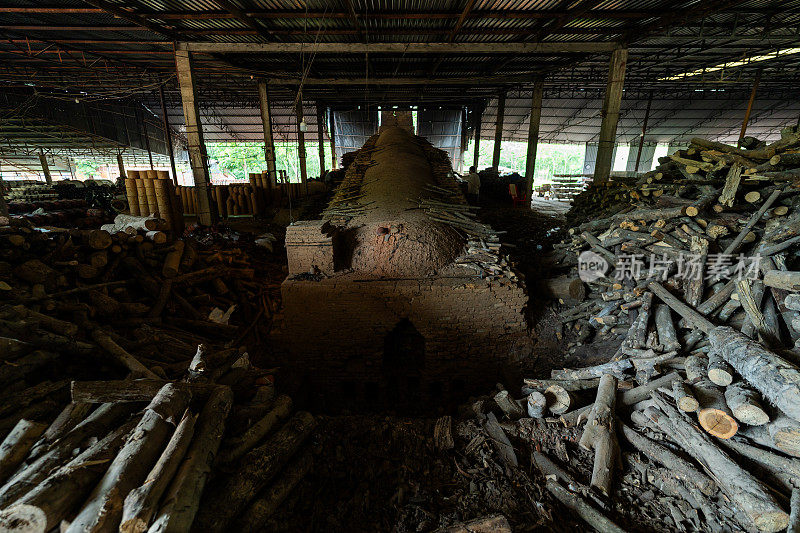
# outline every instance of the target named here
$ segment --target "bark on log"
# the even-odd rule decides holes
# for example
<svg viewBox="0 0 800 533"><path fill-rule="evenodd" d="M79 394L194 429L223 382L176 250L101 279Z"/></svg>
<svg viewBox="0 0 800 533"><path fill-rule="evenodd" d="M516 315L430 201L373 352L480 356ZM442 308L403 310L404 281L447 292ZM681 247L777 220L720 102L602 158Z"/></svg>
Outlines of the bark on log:
<svg viewBox="0 0 800 533"><path fill-rule="evenodd" d="M537 391L533 391L528 394L526 403L527 405L527 413L530 418L542 418L545 416L547 408L547 401L546 396L541 392Z"/></svg>
<svg viewBox="0 0 800 533"><path fill-rule="evenodd" d="M698 381L707 377L708 359L697 355L689 355L684 362L684 366L688 383L691 384L698 382Z"/></svg>
<svg viewBox="0 0 800 533"><path fill-rule="evenodd" d="M299 458L295 459L285 468L277 482L260 493L240 519L238 519L234 528L235 531L258 531L263 529L267 519L274 513L297 485L313 467L313 455L309 452L301 454ZM483 531L474 527L470 529L456 531ZM497 532L497 529L490 529L485 531ZM506 529L510 533L511 529Z"/></svg>
<svg viewBox="0 0 800 533"><path fill-rule="evenodd" d="M140 485L158 458L162 449L184 412L191 397L186 391L167 383L159 392L148 406L131 436L119 452L89 499L67 529L66 533L116 530L119 526L123 508L123 500L129 492Z"/></svg>
<svg viewBox="0 0 800 533"><path fill-rule="evenodd" d="M59 356L52 352L36 350L14 361L13 364L5 364L0 367L0 387L6 387L12 383L23 379L30 374L39 370L55 361ZM3 356L2 360L6 360Z"/></svg>
<svg viewBox="0 0 800 533"><path fill-rule="evenodd" d="M605 514L596 509L580 496L563 487L554 477L546 465L552 462L545 456L538 451L534 451L532 457L537 466L546 478L546 489L566 507L574 512L597 531L603 533L624 533L624 530L619 527L607 518ZM571 477L567 476L570 481L565 481L566 485L571 487L577 485ZM561 474L566 476L566 472Z"/></svg>
<svg viewBox="0 0 800 533"><path fill-rule="evenodd" d="M33 533L43 533L57 528L60 522L68 516L87 494L106 470L108 463L114 458L137 423L133 420L107 435L50 475L42 482L8 508L0 513L0 530Z"/></svg>
<svg viewBox="0 0 800 533"><path fill-rule="evenodd" d="M506 518L502 515L490 515L490 516L479 518L465 522L465 523L437 529L433 533L511 533L512 530Z"/></svg>
<svg viewBox="0 0 800 533"><path fill-rule="evenodd" d="M782 454L777 454L759 447L753 446L737 438L721 441L720 442L723 446L733 451L737 454L758 464L773 474L776 478L782 482L785 488L789 488L795 485L797 480L800 479L800 461L786 457Z"/></svg>
<svg viewBox="0 0 800 533"><path fill-rule="evenodd" d="M764 275L763 283L767 286L796 292L800 291L800 271L769 270Z"/></svg>
<svg viewBox="0 0 800 533"><path fill-rule="evenodd" d="M659 341L665 351L676 351L681 349L681 345L678 340L677 335L672 318L670 308L665 304L657 304L655 310L654 318Z"/></svg>
<svg viewBox="0 0 800 533"><path fill-rule="evenodd" d="M656 393L652 398L664 416L659 416L657 411L648 408L647 414L658 425L709 472L713 474L720 487L732 501L761 532L776 532L785 529L788 524L788 514L783 511L766 486L740 466L714 444L707 435L700 431L687 420L686 415L679 412L660 396Z"/></svg>
<svg viewBox="0 0 800 533"><path fill-rule="evenodd" d="M657 296L673 310L683 317L691 327L700 329L706 333L711 330L714 326L709 320L673 295L659 283L655 282L650 282L648 286L653 292Z"/></svg>
<svg viewBox="0 0 800 533"><path fill-rule="evenodd" d="M158 380L158 376L147 368L132 355L125 350L115 342L111 338L107 333L98 328L92 332L92 339L116 360L132 372L135 377L144 377Z"/></svg>
<svg viewBox="0 0 800 533"><path fill-rule="evenodd" d="M751 388L743 382L738 382L727 387L725 391L725 399L734 416L742 423L752 426L760 426L769 422L769 416L760 404L759 396L756 391Z"/></svg>
<svg viewBox="0 0 800 533"><path fill-rule="evenodd" d="M291 420L266 443L250 452L242 462L241 468L222 484L218 491L207 494L205 499L209 504L203 506L197 518L197 523L204 531L215 532L224 531L245 508L255 495L269 483L287 463L314 428L315 421L312 415L306 412L299 412ZM224 506L215 505L215 502L225 502Z"/></svg>
<svg viewBox="0 0 800 533"><path fill-rule="evenodd" d="M116 403L149 402L168 381L160 379L139 379L135 380L83 381L73 381L71 385L72 402L80 402L93 404L100 403ZM177 382L172 385L191 391L193 396L205 396L216 390L219 386L212 383L187 383Z"/></svg>
<svg viewBox="0 0 800 533"><path fill-rule="evenodd" d="M87 403L77 402L72 402L66 406L46 429L39 440L33 446L27 459L29 462L38 457L54 442L77 426L81 421L85 419L94 406Z"/></svg>
<svg viewBox="0 0 800 533"><path fill-rule="evenodd" d="M735 435L739 428L738 424L726 403L723 391L708 380L702 380L692 386L699 403L698 418L701 427L710 434L722 439L727 439Z"/></svg>
<svg viewBox="0 0 800 533"><path fill-rule="evenodd" d="M233 395L229 387L217 387L206 403L196 423L194 438L178 471L174 478L158 512L158 516L149 530L150 533L182 533L189 531L200 506L200 500L213 465L225 427L225 422L233 402Z"/></svg>
<svg viewBox="0 0 800 533"><path fill-rule="evenodd" d="M623 392L619 401L620 405L631 406L649 398L652 392L662 387L670 387L673 381L682 379L680 375L676 371L660 377L645 384ZM572 411L561 416L560 419L565 426L569 427L577 425L581 419L586 417L593 406L588 404L588 406Z"/></svg>
<svg viewBox="0 0 800 533"><path fill-rule="evenodd" d="M257 422L250 426L248 430L242 435L236 438L223 442L222 446L223 450L219 455L219 461L223 463L229 463L237 460L246 454L261 441L278 423L282 422L288 417L291 412L292 406L292 401L290 397L285 395L280 395L275 401L273 409Z"/></svg>
<svg viewBox="0 0 800 533"><path fill-rule="evenodd" d="M564 380L568 381L573 380L589 379L597 377L601 377L605 374L611 374L621 378L625 371L630 369L634 366L630 359L622 359L620 360L594 366L575 369L564 369L551 371L551 379L556 380Z"/></svg>
<svg viewBox="0 0 800 533"><path fill-rule="evenodd" d="M669 468L674 477L695 486L703 493L711 496L717 492L717 485L711 478L697 469L693 464L674 453L667 448L642 435L632 428L624 424L620 424L623 435L633 446L651 459Z"/></svg>
<svg viewBox="0 0 800 533"><path fill-rule="evenodd" d="M787 533L800 533L800 488L796 487L792 489L790 501L790 508L791 510L790 514L789 525L787 528Z"/></svg>
<svg viewBox="0 0 800 533"><path fill-rule="evenodd" d="M586 288L582 280L568 276L560 276L560 277L543 280L541 283L541 287L545 295L553 299L562 300L566 302L582 302L586 297Z"/></svg>
<svg viewBox="0 0 800 533"><path fill-rule="evenodd" d="M599 385L599 378L594 378L579 380L560 380L523 378L524 386L542 391L552 385L557 385L568 391L573 392L587 390L595 390Z"/></svg>
<svg viewBox="0 0 800 533"><path fill-rule="evenodd" d="M5 482L8 478L25 459L35 442L47 427L47 425L30 421L22 418L0 444L0 482Z"/></svg>
<svg viewBox="0 0 800 533"><path fill-rule="evenodd" d="M509 419L516 420L525 416L525 411L520 404L513 398L509 394L507 390L505 390L497 393L494 397L495 402Z"/></svg>
<svg viewBox="0 0 800 533"><path fill-rule="evenodd" d="M136 230L150 231L159 229L159 221L157 218L148 216L136 216L132 215L118 214L115 218L113 224L105 224L100 228L113 234L120 231L124 231L129 228Z"/></svg>
<svg viewBox="0 0 800 533"><path fill-rule="evenodd" d="M106 404L101 406L63 437L57 441L44 453L25 468L19 471L8 480L0 489L0 508L7 506L31 490L48 476L53 469L63 463L63 461L72 456L75 449L80 447L88 438L105 434L121 420L133 411L133 405L124 405Z"/></svg>
<svg viewBox="0 0 800 533"><path fill-rule="evenodd" d="M166 278L173 278L178 275L180 268L180 264L184 249L184 242L181 240L177 240L173 245L171 250L167 254L165 258L162 270L162 275Z"/></svg>
<svg viewBox="0 0 800 533"><path fill-rule="evenodd" d="M155 465L146 478L144 484L128 493L124 500L122 517L119 529L120 533L141 533L147 530L151 521L158 510L158 503L178 469L185 455L193 436L197 415L192 413L187 409L164 450Z"/></svg>
<svg viewBox="0 0 800 533"><path fill-rule="evenodd" d="M800 370L792 364L755 342L729 327L722 326L713 329L709 337L712 347L720 353L748 383L755 387L766 398L790 417L800 421Z"/></svg>
<svg viewBox="0 0 800 533"><path fill-rule="evenodd" d="M696 412L699 407L699 403L694 394L687 384L679 380L677 380L672 383L672 390L674 399L678 408L684 412Z"/></svg>
<svg viewBox="0 0 800 533"><path fill-rule="evenodd" d="M794 457L800 457L800 423L786 416L778 415L770 423L760 426L746 428L743 433L747 437L761 445L775 449Z"/></svg>
<svg viewBox="0 0 800 533"><path fill-rule="evenodd" d="M617 387L617 380L613 375L605 374L601 378L595 402L588 419L579 443L582 448L595 451L591 485L601 491L605 496L609 496L615 463L619 454L619 448L616 435L616 420L615 416Z"/></svg>
<svg viewBox="0 0 800 533"><path fill-rule="evenodd" d="M716 385L723 387L726 387L733 382L733 370L729 365L715 349L708 352L708 359L707 376L710 381Z"/></svg>

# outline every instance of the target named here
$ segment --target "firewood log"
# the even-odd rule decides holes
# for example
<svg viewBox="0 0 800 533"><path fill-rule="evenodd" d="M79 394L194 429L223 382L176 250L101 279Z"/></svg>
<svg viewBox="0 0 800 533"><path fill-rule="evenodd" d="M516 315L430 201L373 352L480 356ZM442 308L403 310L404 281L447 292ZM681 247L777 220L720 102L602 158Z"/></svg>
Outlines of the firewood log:
<svg viewBox="0 0 800 533"><path fill-rule="evenodd" d="M55 441L70 431L86 417L94 406L88 403L70 402L50 424L41 436L41 438L33 445L27 458L28 463L37 458Z"/></svg>
<svg viewBox="0 0 800 533"><path fill-rule="evenodd" d="M3 531L36 532L44 533L58 527L59 523L69 515L98 481L106 470L108 464L118 452L136 425L136 421L132 420L96 442L63 466L57 469L39 484L26 494L0 513L0 527Z"/></svg>
<svg viewBox="0 0 800 533"><path fill-rule="evenodd" d="M687 452L705 468L707 472L712 473L719 486L736 506L759 531L768 532L782 531L788 524L788 514L782 510L766 486L741 467L713 443L707 435L700 431L686 419L686 415L679 412L656 393L653 398L661 413L651 408L647 409L646 414Z"/></svg>
<svg viewBox="0 0 800 533"><path fill-rule="evenodd" d="M31 490L48 476L52 470L73 455L74 450L81 447L82 443L88 438L98 436L106 433L125 417L129 416L133 409L132 404L106 404L101 406L69 432L62 438L53 443L49 449L30 464L19 470L0 488L0 508L7 506Z"/></svg>
<svg viewBox="0 0 800 533"><path fill-rule="evenodd" d="M709 336L712 347L720 353L748 383L755 387L759 392L787 415L800 421L800 371L792 364L736 331L729 327L721 326L713 329Z"/></svg>
<svg viewBox="0 0 800 533"><path fill-rule="evenodd" d="M88 531L106 531L118 528L122 516L123 500L128 493L140 485L159 456L162 449L188 404L190 396L186 391L167 383L148 406L134 431L135 438L129 439L121 449L86 503L67 529L67 533L74 533Z"/></svg>
<svg viewBox="0 0 800 533"><path fill-rule="evenodd" d="M184 242L181 240L176 240L171 249L165 258L162 270L162 273L165 278L172 278L178 275L180 268L180 264L184 249Z"/></svg>
<svg viewBox="0 0 800 533"><path fill-rule="evenodd" d="M35 442L47 427L47 425L23 419L22 418L0 444L0 482L5 482L8 478L25 459Z"/></svg>
<svg viewBox="0 0 800 533"><path fill-rule="evenodd" d="M573 487L578 485L575 480L543 454L537 451L533 451L532 456L533 461L546 479L546 489L566 507L577 514L583 520L597 531L605 533L624 533L622 529L608 519L606 513L601 512L596 509L578 494L565 488L557 481L561 478L568 487Z"/></svg>
<svg viewBox="0 0 800 533"><path fill-rule="evenodd" d="M17 359L11 364L6 364L0 367L0 386L4 387L16 381L23 379L30 374L39 370L53 363L59 356L52 352L37 350Z"/></svg>
<svg viewBox="0 0 800 533"><path fill-rule="evenodd" d="M793 271L771 270L764 274L763 282L767 286L796 292L800 291L800 271Z"/></svg>
<svg viewBox="0 0 800 533"><path fill-rule="evenodd" d="M15 338L5 337L0 337L0 351L3 355L4 360L12 360L31 352L37 347L35 345Z"/></svg>
<svg viewBox="0 0 800 533"><path fill-rule="evenodd" d="M572 380L589 379L601 376L608 373L621 377L625 371L631 369L633 365L630 359L621 359L621 360L594 366L577 369L564 369L551 371L551 379L558 380Z"/></svg>
<svg viewBox="0 0 800 533"><path fill-rule="evenodd" d="M206 531L215 532L224 531L263 487L270 482L285 465L314 428L316 422L308 412L300 412L294 417L266 443L250 452L242 462L242 467L222 484L218 491L213 491L205 496L208 504L203 506L197 518L197 525ZM213 501L226 501L226 506L214 506Z"/></svg>
<svg viewBox="0 0 800 533"><path fill-rule="evenodd" d="M742 434L759 444L774 449L795 457L800 457L800 423L788 417L779 414L770 422L764 425L745 428Z"/></svg>
<svg viewBox="0 0 800 533"><path fill-rule="evenodd" d="M595 390L599 385L600 377L592 378L580 380L571 380L567 381L563 380L541 379L524 378L523 381L526 387L543 391L543 390L552 385L557 385L568 391L573 392L587 390Z"/></svg>
<svg viewBox="0 0 800 533"><path fill-rule="evenodd" d="M718 438L727 439L735 435L739 428L738 424L726 402L724 392L707 379L695 383L692 387L699 404L698 419L704 430Z"/></svg>
<svg viewBox="0 0 800 533"><path fill-rule="evenodd" d="M511 533L512 530L508 521L504 515L496 514L467 521L447 527L436 529L433 533ZM252 521L251 524L258 524L258 522ZM253 530L252 528L242 530Z"/></svg>
<svg viewBox="0 0 800 533"><path fill-rule="evenodd" d="M166 494L153 524L148 531L152 533L181 533L190 530L201 503L201 497L212 468L225 428L225 420L230 410L233 399L231 389L227 387L217 387L206 403L196 423L194 437L183 461ZM207 511L213 513L220 506L213 506Z"/></svg>
<svg viewBox="0 0 800 533"><path fill-rule="evenodd" d="M98 328L92 332L92 339L117 361L131 371L135 377L145 377L158 380L158 376L151 371L134 357L115 342L111 338L107 333Z"/></svg>
<svg viewBox="0 0 800 533"><path fill-rule="evenodd" d="M674 399L678 408L684 412L694 412L698 410L699 406L699 401L695 398L694 393L687 384L679 380L677 380L672 383L672 390Z"/></svg>
<svg viewBox="0 0 800 533"><path fill-rule="evenodd" d="M284 469L279 480L259 494L249 507L235 523L234 530L239 531L256 531L263 527L266 521L280 506L287 497L312 468L313 464L313 457L310 452L305 452L295 459ZM503 530L492 529L487 531L498 533ZM473 528L462 531L481 531ZM510 533L510 527L506 530Z"/></svg>
<svg viewBox="0 0 800 533"><path fill-rule="evenodd" d="M281 395L276 399L272 410L262 418L251 426L244 434L236 438L223 441L222 450L219 455L219 461L222 463L230 463L237 460L246 454L254 447L279 423L287 419L291 412L292 406L292 402L291 398L285 395Z"/></svg>
<svg viewBox="0 0 800 533"><path fill-rule="evenodd" d="M791 512L790 515L789 524L787 528L787 533L800 533L800 488L794 487L791 492L790 505Z"/></svg>
<svg viewBox="0 0 800 533"><path fill-rule="evenodd" d="M559 385L554 383L546 388L543 393L545 398L547 407L551 413L558 415L565 413L574 406L575 399L572 392Z"/></svg>
<svg viewBox="0 0 800 533"><path fill-rule="evenodd" d="M656 304L655 309L654 320L658 334L658 338L665 351L681 350L681 345L678 340L676 331L672 319L671 312L668 306L664 304Z"/></svg>
<svg viewBox="0 0 800 533"><path fill-rule="evenodd" d="M123 533L139 533L147 530L153 517L158 510L158 503L176 472L186 453L194 433L195 424L198 416L187 409L160 457L146 478L144 484L133 490L125 497L119 531Z"/></svg>
<svg viewBox="0 0 800 533"><path fill-rule="evenodd" d="M787 457L783 454L774 452L760 447L749 444L743 439L738 437L731 439L717 441L723 446L736 454L757 464L768 471L782 484L784 489L791 489L795 484L797 479L800 479L800 461L796 459Z"/></svg>
<svg viewBox="0 0 800 533"><path fill-rule="evenodd" d="M743 423L752 426L758 426L763 425L769 422L769 416L761 406L758 393L743 382L738 382L727 387L725 391L725 398L729 408L735 417Z"/></svg>
<svg viewBox="0 0 800 533"><path fill-rule="evenodd" d="M621 424L622 433L628 442L651 459L669 468L675 477L695 486L703 493L707 495L714 495L717 490L717 485L710 477L700 471L690 462L674 453L667 448L646 437L627 425ZM633 412L632 417L636 423L634 415L645 416L638 412Z"/></svg>
<svg viewBox="0 0 800 533"><path fill-rule="evenodd" d="M716 350L710 350L708 354L708 359L707 376L710 381L716 385L723 387L730 385L733 381L733 370L729 365Z"/></svg>
<svg viewBox="0 0 800 533"><path fill-rule="evenodd" d="M601 491L605 496L609 496L614 467L619 455L619 448L616 436L616 420L615 416L617 385L617 380L612 374L604 374L601 378L596 400L588 417L586 426L579 442L581 447L588 450L594 450L595 454L591 485Z"/></svg>
<svg viewBox="0 0 800 533"><path fill-rule="evenodd" d="M507 390L504 390L497 393L494 397L495 402L509 419L514 420L518 419L524 416L525 412L519 402L510 396Z"/></svg>
<svg viewBox="0 0 800 533"><path fill-rule="evenodd" d="M528 394L526 402L528 416L534 418L543 418L545 415L547 407L547 401L546 396L541 392L537 391L533 391Z"/></svg>

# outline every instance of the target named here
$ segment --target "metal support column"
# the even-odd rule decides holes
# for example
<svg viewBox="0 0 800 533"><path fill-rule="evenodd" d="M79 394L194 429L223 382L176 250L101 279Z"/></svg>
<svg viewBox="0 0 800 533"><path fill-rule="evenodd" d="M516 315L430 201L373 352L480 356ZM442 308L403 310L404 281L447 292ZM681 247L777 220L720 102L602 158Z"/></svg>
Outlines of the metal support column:
<svg viewBox="0 0 800 533"><path fill-rule="evenodd" d="M39 153L39 157L42 169L47 185L52 185L52 179L48 163L45 155L42 148L40 148Z"/></svg>
<svg viewBox="0 0 800 533"><path fill-rule="evenodd" d="M492 162L492 168L497 170L499 166L501 151L501 145L504 121L505 103L506 94L505 90L498 94L498 102L495 129L494 148Z"/></svg>
<svg viewBox="0 0 800 533"><path fill-rule="evenodd" d="M536 156L537 154L539 129L540 123L544 84L544 80L536 80L533 88L528 136L528 140L526 160L526 170L525 174L526 182L524 193L525 199L530 199L534 180ZM530 207L530 200L528 203Z"/></svg>
<svg viewBox="0 0 800 533"><path fill-rule="evenodd" d="M267 166L268 176L271 184L277 184L276 161L273 133L272 132L271 115L269 101L269 95L267 85L265 81L261 80L258 83L259 100L265 144L265 159Z"/></svg>
<svg viewBox="0 0 800 533"><path fill-rule="evenodd" d="M170 161L173 182L176 187L178 186L178 180L174 156L174 151L165 101L163 85L159 87L160 102L163 118L163 126L166 143Z"/></svg>
<svg viewBox="0 0 800 533"><path fill-rule="evenodd" d="M197 207L197 219L200 224L210 225L216 222L218 215L212 205L210 190L210 178L207 163L208 156L204 140L198 103L195 97L195 85L191 63L190 53L183 44L177 43L175 51L176 67L178 80L180 88L188 142L188 149L190 162L194 179Z"/></svg>
<svg viewBox="0 0 800 533"><path fill-rule="evenodd" d="M622 97L628 52L626 48L617 48L612 52L609 65L609 72L602 110L602 120L599 138L597 160L594 175L594 183L603 183L608 181L612 167L616 135Z"/></svg>

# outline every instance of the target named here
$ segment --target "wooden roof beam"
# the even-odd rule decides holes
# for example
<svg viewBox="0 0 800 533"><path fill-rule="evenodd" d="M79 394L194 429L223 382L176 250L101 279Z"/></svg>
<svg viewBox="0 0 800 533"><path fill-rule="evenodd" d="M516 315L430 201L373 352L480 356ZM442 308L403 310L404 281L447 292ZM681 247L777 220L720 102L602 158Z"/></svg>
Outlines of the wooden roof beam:
<svg viewBox="0 0 800 533"><path fill-rule="evenodd" d="M477 55L492 54L549 54L572 53L607 53L619 46L613 42L565 42L524 43L233 43L211 42L185 42L186 49L192 52L217 53L306 53L310 52L321 53L357 54L374 53L405 54L473 54Z"/></svg>

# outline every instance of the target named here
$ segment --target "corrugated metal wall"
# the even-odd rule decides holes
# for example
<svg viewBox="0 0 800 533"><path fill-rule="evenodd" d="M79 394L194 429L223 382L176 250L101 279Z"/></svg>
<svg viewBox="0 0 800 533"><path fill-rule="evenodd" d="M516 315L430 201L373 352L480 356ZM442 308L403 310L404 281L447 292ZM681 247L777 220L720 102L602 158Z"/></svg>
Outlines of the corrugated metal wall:
<svg viewBox="0 0 800 533"><path fill-rule="evenodd" d="M418 135L426 138L437 148L447 151L450 156L454 169L460 169L462 157L461 146L462 118L462 107L447 109L421 107L418 114Z"/></svg>
<svg viewBox="0 0 800 533"><path fill-rule="evenodd" d="M335 139L337 160L345 153L359 149L369 137L377 133L378 127L378 111L373 108L344 111L333 111L335 127Z"/></svg>

